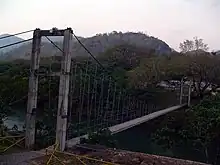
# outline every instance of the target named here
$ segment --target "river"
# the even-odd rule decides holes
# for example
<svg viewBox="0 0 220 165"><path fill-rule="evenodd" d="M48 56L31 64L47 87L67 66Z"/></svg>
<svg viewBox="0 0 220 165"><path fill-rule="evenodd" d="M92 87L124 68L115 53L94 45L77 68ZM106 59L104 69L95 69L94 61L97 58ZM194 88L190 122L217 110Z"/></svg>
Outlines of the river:
<svg viewBox="0 0 220 165"><path fill-rule="evenodd" d="M204 157L205 156L200 153L196 152L196 151L185 147L185 148L166 149L159 145L154 142L151 136L152 132L157 129L156 123L150 124L149 122L153 122L153 120L151 121L147 122L122 132L115 135L114 136L119 148L124 150L128 150L132 151L145 153L165 156L172 157L189 160L204 162L206 161Z"/></svg>
<svg viewBox="0 0 220 165"><path fill-rule="evenodd" d="M180 158L185 159L199 161L203 162L206 160L204 160L202 155L190 150L186 148L180 148L171 150L167 149L165 149L161 146L155 143L151 138L151 134L156 128L157 130L157 124L152 121L149 121L149 122L141 124L141 125L134 127L122 132L115 135L114 136L118 143L118 147L121 149L139 152L151 154L161 155ZM25 111L17 111L7 118L7 119L4 123L8 128L12 128L16 124L19 130L23 130L23 126L25 122Z"/></svg>
<svg viewBox="0 0 220 165"><path fill-rule="evenodd" d="M23 129L23 127L25 123L25 111L19 110L15 110L17 111L13 111L13 115L8 116L7 119L4 120L4 125L8 127L7 128L11 129L15 124L17 126L19 131L22 131Z"/></svg>

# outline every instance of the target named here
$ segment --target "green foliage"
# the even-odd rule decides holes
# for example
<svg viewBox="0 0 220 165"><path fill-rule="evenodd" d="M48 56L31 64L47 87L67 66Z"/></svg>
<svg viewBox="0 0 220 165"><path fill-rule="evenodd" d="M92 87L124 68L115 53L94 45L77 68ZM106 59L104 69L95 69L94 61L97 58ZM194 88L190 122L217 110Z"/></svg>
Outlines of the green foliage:
<svg viewBox="0 0 220 165"><path fill-rule="evenodd" d="M40 66L39 73L43 76L39 76L37 112L36 131L36 137L37 149L45 147L54 143L55 134L56 126L56 118L58 98L59 78L55 77L45 76L49 71L50 68L49 63L52 60L44 58L43 62ZM0 66L0 99L2 107L6 105L8 106L12 106L13 109L26 109L26 104L27 99L28 87L29 65L27 65L26 61L15 61L11 63L1 63ZM73 71L75 79L74 83L75 87L73 98L79 98L81 93L79 91L85 88L84 108L86 108L88 101L87 102L88 93L86 93L89 83L94 84L92 82L96 81L98 87L101 87L102 80L103 70L95 64L95 62L88 61L88 59L81 58L77 60L77 69ZM59 70L60 63L58 58L55 63L52 64L51 68L54 72ZM109 87L109 77L105 76L108 77L103 81L104 90ZM123 83L120 76L123 72L118 72L118 74L116 70L114 77L118 77L118 82L121 81L121 85ZM2 112L8 112L6 108L1 108L2 113L0 113L2 119L8 115L8 114ZM73 103L73 107L77 108L81 105ZM107 98L107 94L105 91L103 94L103 98ZM97 96L100 96L100 91L97 91ZM111 88L112 92L114 89L113 84ZM76 62L74 66L76 66ZM97 72L95 75L95 71Z"/></svg>
<svg viewBox="0 0 220 165"><path fill-rule="evenodd" d="M73 59L74 67L78 66L74 73L75 78L74 82L75 88L73 96L74 100L73 104L74 108L77 108L80 95L80 91L82 94L82 90L85 86L85 96L84 103L82 108L86 109L88 99L92 97L90 92L86 92L90 84L96 84L99 88L96 92L96 96L101 96L104 100L108 94L106 91L102 96L100 89L103 82L104 91L105 91L109 88L111 92L109 101L113 100L114 86L112 85L109 87L109 79L112 75L116 81L118 93L120 87L124 87L128 91L135 94L140 88L143 93L150 93L145 89L149 89L149 85L153 89L151 93L156 93L153 85L162 80L171 79L174 77L181 77L184 75L193 77L196 80L205 80L208 82L218 82L219 72L217 67L219 60L217 57L210 57L204 56L196 57L176 55L164 56L156 56L155 52L151 50L147 50L127 45L121 45L111 49L98 57L99 59L106 69L107 74L102 68L96 64L96 62L84 57L76 57ZM12 105L16 108L19 106L26 110L26 105L27 97L18 102L15 102L28 94L29 61L22 60L18 60L10 63L0 63L0 97L3 105ZM37 122L37 138L40 143L44 141L46 146L54 135L56 123L50 122L45 123L44 121L56 121L57 103L58 97L59 79L46 76L40 76L39 81L38 101ZM50 68L51 58L43 58L41 62L39 74L44 74L49 73ZM52 68L53 71L60 71L60 58L56 57L53 61ZM102 78L104 74L108 75L105 80L102 82ZM50 139L43 141L47 136ZM0 113L3 114L2 118L8 114ZM176 129L170 131L175 133Z"/></svg>
<svg viewBox="0 0 220 165"><path fill-rule="evenodd" d="M2 101L3 99L0 98L0 137L8 135L6 133L7 129L8 128L4 126L3 122L7 116L11 113L11 108Z"/></svg>
<svg viewBox="0 0 220 165"><path fill-rule="evenodd" d="M199 37L194 37L193 40L186 40L182 42L184 43L180 43L180 46L179 47L183 53L189 52L194 50L198 51L199 50L207 51L208 49L208 45L203 42L203 39L197 38Z"/></svg>
<svg viewBox="0 0 220 165"><path fill-rule="evenodd" d="M174 55L169 57L163 56L149 58L143 59L139 66L127 72L127 75L129 80L129 86L133 88L140 89L146 89L148 86L156 84L163 80L180 79L184 76L193 81L193 86L196 92L196 94L202 98L207 88L208 87L213 84L220 85L220 69L219 65L220 59L218 56L213 56L206 54L201 54L197 56ZM202 84L206 84L203 86Z"/></svg>
<svg viewBox="0 0 220 165"><path fill-rule="evenodd" d="M177 112L171 116L170 116L165 120L161 123L162 128L158 130L153 134L153 138L157 143L162 145L166 148L171 148L176 149L174 148L181 147L190 148L195 150L195 152L199 152L203 157L205 157L207 162L214 162L216 154L213 159L213 152L217 150L218 148L217 142L220 136L220 95L213 97L207 97L203 99L199 104L194 106L185 112L186 113L181 112Z"/></svg>
<svg viewBox="0 0 220 165"><path fill-rule="evenodd" d="M88 138L89 139L82 138L80 139L80 143L83 144L95 144L104 145L104 146L113 148L117 147L117 142L111 134L110 130L106 129L102 129L104 130L100 130L97 132L93 133L89 133Z"/></svg>

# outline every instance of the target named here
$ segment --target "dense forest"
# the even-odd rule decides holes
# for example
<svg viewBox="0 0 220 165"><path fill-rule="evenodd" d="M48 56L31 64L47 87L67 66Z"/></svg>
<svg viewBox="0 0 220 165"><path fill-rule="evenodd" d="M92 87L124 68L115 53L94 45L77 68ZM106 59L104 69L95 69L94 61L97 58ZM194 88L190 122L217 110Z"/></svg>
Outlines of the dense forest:
<svg viewBox="0 0 220 165"><path fill-rule="evenodd" d="M158 125L158 129L152 134L152 139L157 143L161 145L165 149L170 149L175 153L175 156L186 159L192 159L198 161L202 161L207 163L216 164L220 164L219 153L219 142L220 134L219 130L220 124L220 112L219 108L220 104L220 97L218 94L217 96L205 97L199 104L195 105L184 111L178 111L168 115L159 121L157 121Z"/></svg>
<svg viewBox="0 0 220 165"><path fill-rule="evenodd" d="M92 82L96 78L100 78L104 74L108 77L112 78L118 86L134 96L140 98L145 97L152 89L156 92L158 85L161 81L180 80L185 77L192 82L193 90L193 97L200 99L199 103L182 112L176 112L175 114L160 122L161 127L152 135L152 139L166 148L173 148L186 146L201 152L204 157L206 162L214 163L218 163L219 137L220 133L219 129L220 109L219 111L220 98L217 92L220 81L220 66L219 68L220 57L214 55L207 52L207 45L201 43L203 41L196 38L195 42L186 42L182 43L181 47L183 51L181 53L171 52L167 55L159 56L155 50L151 49L145 49L129 44L118 45L98 55L97 58L105 69L97 67L97 63L90 58L86 57L73 57L72 62L73 66L76 66L85 70L86 66L90 67L86 74L92 76L95 70L95 78L88 80ZM1 134L3 129L2 121L16 109L26 107L28 87L29 65L29 61L20 59L8 62L0 62L0 104ZM55 113L57 104L58 94L59 78L48 76L51 72L59 71L60 67L60 56L55 56L42 58L39 73L39 93L38 104L41 112L37 114L43 117L37 123L38 129L45 129L49 130L55 127L56 116ZM38 136L48 138L42 146L46 145L55 132L47 133L48 137L38 134ZM42 121L55 121L49 123L45 126ZM50 102L46 101L50 96ZM50 107L50 111L44 107ZM79 72L75 69L77 76ZM75 82L79 86L82 84Z"/></svg>

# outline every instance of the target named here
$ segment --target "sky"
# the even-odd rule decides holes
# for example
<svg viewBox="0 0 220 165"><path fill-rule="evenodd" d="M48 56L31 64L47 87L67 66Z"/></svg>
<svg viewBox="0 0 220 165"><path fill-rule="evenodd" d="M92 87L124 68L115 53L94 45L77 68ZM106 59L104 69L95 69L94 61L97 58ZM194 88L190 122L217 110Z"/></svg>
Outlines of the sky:
<svg viewBox="0 0 220 165"><path fill-rule="evenodd" d="M9 33L10 34L37 28L46 29L50 29L53 27L63 29L67 27L72 27L76 35L80 36L87 37L100 33L115 31L120 31L124 32L131 31L137 32L140 31L158 38L166 42L168 45L176 50L179 50L179 43L186 39L191 39L195 36L204 39L204 42L208 44L211 51L220 49L220 0L0 0L0 34ZM26 38L31 36L33 34L29 34L21 37Z"/></svg>

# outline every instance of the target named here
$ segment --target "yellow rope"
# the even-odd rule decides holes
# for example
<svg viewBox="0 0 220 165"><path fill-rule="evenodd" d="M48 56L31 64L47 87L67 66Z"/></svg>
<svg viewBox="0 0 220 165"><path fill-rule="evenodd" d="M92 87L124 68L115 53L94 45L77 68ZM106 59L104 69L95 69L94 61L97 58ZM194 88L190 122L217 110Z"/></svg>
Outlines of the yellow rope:
<svg viewBox="0 0 220 165"><path fill-rule="evenodd" d="M57 156L53 155L53 157L59 161L62 165L66 165L61 161L63 160L60 160Z"/></svg>
<svg viewBox="0 0 220 165"><path fill-rule="evenodd" d="M104 163L110 165L119 165L114 163L113 163L97 159L85 156L82 156L71 153L65 152L57 151L57 149L59 145L57 144L53 145L54 147L53 152L52 152L50 157L46 164L49 165L49 164L52 159L52 157L53 157L59 161L62 165L66 165L54 154L57 153L64 154L68 155L73 156L84 165L88 165L86 163L81 160L81 159L85 159L94 161ZM10 142L12 142L12 140L7 139L10 138L15 138L24 137L22 138L11 145L3 150L3 152L5 152L10 148L16 145L19 145L17 146L21 147L21 145L17 144L26 138L25 137L23 136L7 136L3 137L0 137L0 141L6 140ZM47 149L46 147L46 153L47 155L47 151L51 150L49 146Z"/></svg>
<svg viewBox="0 0 220 165"><path fill-rule="evenodd" d="M63 155L67 154L66 155L74 156L76 158L84 158L85 159L94 161L104 163L106 165L120 165L115 163L114 163L101 160L93 158L91 158L86 156L82 156L71 153L66 152L56 151L56 153L65 154ZM35 151L33 152L40 153L44 153L45 155L45 152L41 151ZM55 150L48 149L48 153L49 151L53 151ZM84 161L83 163L85 163Z"/></svg>
<svg viewBox="0 0 220 165"><path fill-rule="evenodd" d="M58 145L56 142L55 148L52 153L49 159L46 164L48 165L50 162L52 158L52 157L57 149Z"/></svg>
<svg viewBox="0 0 220 165"><path fill-rule="evenodd" d="M20 142L26 138L24 136L23 138L17 141L5 149L4 150L3 152L5 152L10 148L16 145Z"/></svg>
<svg viewBox="0 0 220 165"><path fill-rule="evenodd" d="M82 156L71 153L66 152L56 151L57 153L64 154L76 157L81 158L87 159L88 160L92 160L98 162L104 163L110 165L120 165L115 163L114 163L101 160L89 157L85 156Z"/></svg>
<svg viewBox="0 0 220 165"><path fill-rule="evenodd" d="M9 138L17 138L21 137L20 138L25 136L19 135L17 136L6 136L0 137L0 139L4 138L2 139Z"/></svg>
<svg viewBox="0 0 220 165"><path fill-rule="evenodd" d="M76 158L76 159L80 161L83 165L88 165L86 163L81 160L77 155Z"/></svg>
<svg viewBox="0 0 220 165"><path fill-rule="evenodd" d="M9 139L18 138L25 137L23 136L3 136L5 137L0 137L0 142L5 140L10 141Z"/></svg>
<svg viewBox="0 0 220 165"><path fill-rule="evenodd" d="M13 141L8 139L4 139L7 141L13 144L15 142ZM21 148L24 146L19 145L21 144L15 144Z"/></svg>
<svg viewBox="0 0 220 165"><path fill-rule="evenodd" d="M7 142L13 143L11 145L7 147L5 146L6 147L1 147L0 152L5 152L10 148L16 145L22 148L24 146L22 146L18 143L25 139L25 137L20 135L17 136L6 136L0 137L0 143L1 141L4 145L4 141L9 141ZM23 138L21 139L16 141L16 138Z"/></svg>

